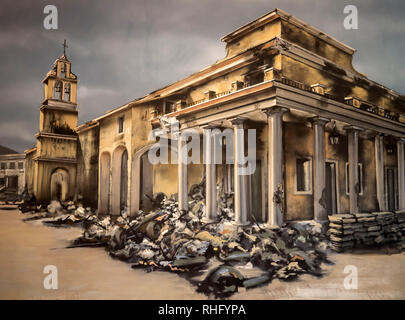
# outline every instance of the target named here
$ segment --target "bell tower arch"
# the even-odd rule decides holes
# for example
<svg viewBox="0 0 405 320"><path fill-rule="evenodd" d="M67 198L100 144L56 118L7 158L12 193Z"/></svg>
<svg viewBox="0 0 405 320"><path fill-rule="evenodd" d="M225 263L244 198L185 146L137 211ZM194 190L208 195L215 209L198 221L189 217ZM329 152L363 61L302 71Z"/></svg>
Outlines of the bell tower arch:
<svg viewBox="0 0 405 320"><path fill-rule="evenodd" d="M50 70L42 81L44 88L44 98L40 110L39 131L36 136L37 138L36 155L33 157L35 169L33 192L37 199L41 201L48 201L54 198L59 198L62 200L74 199L75 193L78 137L75 128L77 127L78 119L77 96L76 94L78 81L77 77L72 71L72 63L68 58L66 52L67 45L65 40L63 44L63 54L54 61Z"/></svg>

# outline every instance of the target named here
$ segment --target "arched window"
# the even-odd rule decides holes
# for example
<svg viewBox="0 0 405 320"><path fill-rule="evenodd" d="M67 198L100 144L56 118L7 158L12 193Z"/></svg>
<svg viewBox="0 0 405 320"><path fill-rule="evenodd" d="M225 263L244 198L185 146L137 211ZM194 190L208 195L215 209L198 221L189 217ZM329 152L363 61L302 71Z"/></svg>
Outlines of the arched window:
<svg viewBox="0 0 405 320"><path fill-rule="evenodd" d="M64 92L64 100L66 101L70 101L71 95L71 85L72 84L68 83L66 85L65 83Z"/></svg>
<svg viewBox="0 0 405 320"><path fill-rule="evenodd" d="M54 98L57 99L62 99L62 83L61 81L57 81L55 84L54 91Z"/></svg>
<svg viewBox="0 0 405 320"><path fill-rule="evenodd" d="M66 76L66 64L63 63L61 66L61 72L60 76L61 78L65 78Z"/></svg>

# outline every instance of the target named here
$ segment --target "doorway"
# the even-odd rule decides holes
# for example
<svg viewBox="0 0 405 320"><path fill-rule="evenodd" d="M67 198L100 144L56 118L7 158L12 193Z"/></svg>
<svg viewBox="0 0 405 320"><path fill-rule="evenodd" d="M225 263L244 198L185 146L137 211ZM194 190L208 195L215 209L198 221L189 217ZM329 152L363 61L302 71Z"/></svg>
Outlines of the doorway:
<svg viewBox="0 0 405 320"><path fill-rule="evenodd" d="M128 183L128 153L125 149L121 156L121 162L120 183L120 212L126 208L127 206Z"/></svg>
<svg viewBox="0 0 405 320"><path fill-rule="evenodd" d="M255 172L251 175L249 176L251 181L250 180L251 186L251 197L252 211L251 213L255 220L259 222L263 222L264 220L262 213L262 175L261 160L257 160L256 163L256 168Z"/></svg>
<svg viewBox="0 0 405 320"><path fill-rule="evenodd" d="M50 188L51 200L65 201L68 199L69 191L69 176L68 171L62 168L58 168L52 173L50 181Z"/></svg>
<svg viewBox="0 0 405 320"><path fill-rule="evenodd" d="M147 212L152 209L152 203L150 199L154 198L153 197L153 168L151 163L148 158L148 153L146 152L140 157L140 186L139 190L140 208Z"/></svg>
<svg viewBox="0 0 405 320"><path fill-rule="evenodd" d="M390 211L395 211L397 208L397 196L398 192L397 177L397 169L394 167L386 167L385 170L385 178L386 184L385 188L386 192L386 206L389 212Z"/></svg>
<svg viewBox="0 0 405 320"><path fill-rule="evenodd" d="M326 204L326 208L328 215L338 214L338 198L337 175L337 161L326 161L325 166L326 166L325 179L325 193L324 195Z"/></svg>

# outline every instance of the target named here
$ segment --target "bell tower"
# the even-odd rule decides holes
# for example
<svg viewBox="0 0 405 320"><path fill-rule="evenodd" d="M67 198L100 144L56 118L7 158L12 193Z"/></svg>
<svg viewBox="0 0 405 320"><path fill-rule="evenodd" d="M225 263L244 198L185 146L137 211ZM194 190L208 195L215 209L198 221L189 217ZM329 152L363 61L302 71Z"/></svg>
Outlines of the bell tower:
<svg viewBox="0 0 405 320"><path fill-rule="evenodd" d="M77 97L76 93L77 89L77 77L71 70L71 64L66 55L66 51L67 45L65 40L63 44L64 52L53 64L52 68L47 74L43 81L44 87L44 97L43 106L41 107L40 128L40 132L61 133L67 133L77 126Z"/></svg>
<svg viewBox="0 0 405 320"><path fill-rule="evenodd" d="M74 198L75 185L76 181L77 147L78 139L75 129L77 126L78 118L77 97L76 93L78 80L76 75L72 72L71 63L67 57L66 52L67 45L65 40L63 44L63 54L53 63L52 68L46 75L42 82L44 86L44 98L40 110L39 132L36 134L37 142L34 159L34 177L33 192L38 201L44 201L57 200L64 201Z"/></svg>

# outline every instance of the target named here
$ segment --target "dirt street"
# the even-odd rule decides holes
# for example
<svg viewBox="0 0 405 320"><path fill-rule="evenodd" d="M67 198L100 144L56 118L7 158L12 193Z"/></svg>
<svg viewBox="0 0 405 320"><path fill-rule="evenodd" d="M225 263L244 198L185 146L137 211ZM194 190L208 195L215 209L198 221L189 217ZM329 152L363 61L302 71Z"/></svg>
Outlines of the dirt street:
<svg viewBox="0 0 405 320"><path fill-rule="evenodd" d="M205 295L196 293L194 287L186 280L175 274L160 272L146 273L142 270L132 270L130 265L110 258L103 248L83 248L65 249L67 244L81 233L80 228L57 228L45 226L39 221L22 222L23 215L16 210L4 210L0 208L0 299L206 299ZM284 282L276 280L264 287L247 290L243 288L230 299L405 299L405 254L389 254L383 249L381 252L360 252L331 255L331 259L336 263L332 266L323 266L327 274L320 279L307 275L301 276L298 281ZM46 290L42 284L46 275L43 270L46 265L56 265L58 272L58 290ZM344 268L348 265L356 266L358 273L358 290L348 290L344 289Z"/></svg>

